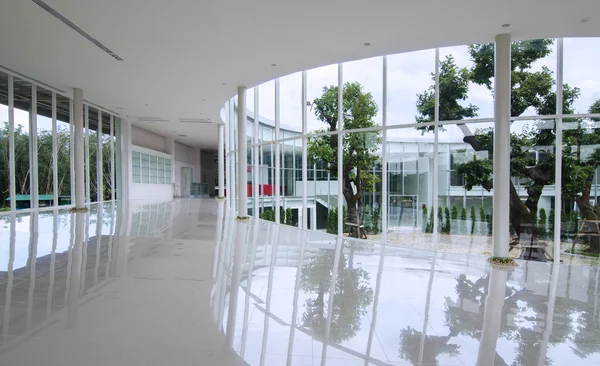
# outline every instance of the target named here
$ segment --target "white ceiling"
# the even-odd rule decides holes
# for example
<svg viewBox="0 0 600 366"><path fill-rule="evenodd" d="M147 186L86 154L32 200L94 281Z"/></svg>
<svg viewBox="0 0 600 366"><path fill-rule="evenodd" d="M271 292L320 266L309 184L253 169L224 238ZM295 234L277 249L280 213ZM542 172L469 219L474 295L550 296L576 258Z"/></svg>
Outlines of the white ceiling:
<svg viewBox="0 0 600 366"><path fill-rule="evenodd" d="M69 92L74 87L83 88L85 99L126 116L137 125L204 149L216 149L217 125L179 123L180 118L220 120L220 111L225 101L236 94L236 85L252 86L289 73L338 62L420 49L492 41L497 33L510 32L515 39L569 36L600 36L600 0L381 0L377 1L341 0L334 1L314 0L295 1L265 0L246 1L150 0L46 0L47 4L123 58L122 63L114 59L30 0L3 0L0 4L0 65ZM158 117L170 121L153 123L138 121L135 117ZM500 26L506 23L511 24L507 29Z"/></svg>

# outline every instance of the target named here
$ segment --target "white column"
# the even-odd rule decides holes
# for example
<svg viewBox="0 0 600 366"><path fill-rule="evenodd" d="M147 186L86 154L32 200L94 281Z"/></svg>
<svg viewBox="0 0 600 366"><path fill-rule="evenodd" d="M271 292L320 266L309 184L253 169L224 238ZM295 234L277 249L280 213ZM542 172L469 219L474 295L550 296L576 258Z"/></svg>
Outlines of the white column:
<svg viewBox="0 0 600 366"><path fill-rule="evenodd" d="M31 104L29 116L30 120L29 129L29 133L30 141L29 139L30 175L30 208L39 208L39 203L38 198L39 194L38 181L38 162L37 115L37 89L36 85L32 85L31 90Z"/></svg>
<svg viewBox="0 0 600 366"><path fill-rule="evenodd" d="M302 94L301 98L302 118L302 188L302 228L307 229L308 227L308 177L307 173L308 169L308 144L307 133L308 135L307 126L307 71L302 71ZM316 227L312 225L312 219L311 221L311 229L316 231ZM312 216L316 216L316 212L312 212Z"/></svg>
<svg viewBox="0 0 600 366"><path fill-rule="evenodd" d="M437 235L439 228L438 208L439 204L438 198L439 194L439 73L440 69L439 54L439 48L436 48L435 53L435 65L436 69L435 74L435 93L434 98L435 102L434 119L435 124L434 129L434 138L433 161L432 186L432 204L431 208L434 212L433 219L433 223L432 232L433 230L434 247L437 242Z"/></svg>
<svg viewBox="0 0 600 366"><path fill-rule="evenodd" d="M251 127L255 130L252 134L252 144L255 146L252 150L252 165L254 165L254 169L252 169L252 194L254 206L253 213L256 218L260 217L259 201L260 193L260 157L258 154L258 142L261 140L257 137L260 132L260 116L258 112L259 102L258 87L254 87L254 125Z"/></svg>
<svg viewBox="0 0 600 366"><path fill-rule="evenodd" d="M90 171L91 167L90 166L89 143L89 107L86 103L84 106L84 127L85 131L84 136L84 163L85 185L85 195L86 203L88 207L91 202Z"/></svg>
<svg viewBox="0 0 600 366"><path fill-rule="evenodd" d="M509 33L496 36L495 56L494 101L494 162L493 166L494 182L493 205L493 256L507 257L509 250L509 228L510 180L510 118L511 96L511 37Z"/></svg>
<svg viewBox="0 0 600 366"><path fill-rule="evenodd" d="M129 200L131 190L132 178L131 174L132 156L131 144L132 138L132 126L130 121L121 118L120 123L120 146L121 154L120 152L121 176L121 182L122 190L120 198L123 202Z"/></svg>
<svg viewBox="0 0 600 366"><path fill-rule="evenodd" d="M280 224L280 191L281 179L280 175L281 171L281 159L280 148L281 144L279 143L280 135L280 105L279 101L280 93L280 86L279 79L275 79L275 147L275 213L275 222Z"/></svg>
<svg viewBox="0 0 600 366"><path fill-rule="evenodd" d="M59 194L58 189L58 177L57 150L58 150L57 143L57 106L56 93L52 91L52 102L51 112L52 124L52 161L53 183L53 206L59 206L58 198Z"/></svg>
<svg viewBox="0 0 600 366"><path fill-rule="evenodd" d="M83 208L85 204L84 169L84 155L83 130L84 126L83 105L83 93L82 89L74 88L73 93L73 100L74 144L75 176L75 208Z"/></svg>
<svg viewBox="0 0 600 366"><path fill-rule="evenodd" d="M96 157L96 172L97 202L103 201L103 155L102 157L103 149L103 144L102 121L102 112L98 109L97 138Z"/></svg>
<svg viewBox="0 0 600 366"><path fill-rule="evenodd" d="M238 190L239 208L238 212L240 216L244 217L248 215L247 200L248 202L247 193L247 145L246 126L247 122L246 109L246 87L238 86L238 95L237 93L238 101L238 148Z"/></svg>
<svg viewBox="0 0 600 366"><path fill-rule="evenodd" d="M388 205L387 158L387 89L388 85L387 72L387 56L383 56L383 83L382 87L383 89L382 93L383 97L382 102L382 125L383 129L382 134L382 153L381 157L382 173L381 183L382 182L381 209L380 211L381 215L381 219L382 239L384 243L387 242L388 224Z"/></svg>
<svg viewBox="0 0 600 366"><path fill-rule="evenodd" d="M253 208L254 217L259 218L260 214L259 206L260 188L260 178L259 174L260 170L260 163L259 148L258 144L260 140L259 137L260 130L259 127L260 122L259 107L259 88L255 86L254 91L254 113L253 136L253 168L252 175L253 198L254 210Z"/></svg>
<svg viewBox="0 0 600 366"><path fill-rule="evenodd" d="M557 81L556 110L557 118L556 122L555 167L555 212L555 217L550 219L554 219L554 263L560 263L561 224L562 200L561 194L562 192L562 165L563 127L562 123L563 107L563 39L559 38L557 44Z"/></svg>
<svg viewBox="0 0 600 366"><path fill-rule="evenodd" d="M110 115L110 127L109 131L110 135L110 183L111 189L110 196L111 201L115 200L115 142L114 116Z"/></svg>
<svg viewBox="0 0 600 366"><path fill-rule="evenodd" d="M224 181L225 177L224 168L225 167L224 160L224 133L225 127L223 124L219 124L218 127L218 192L219 190L218 197L224 197Z"/></svg>
<svg viewBox="0 0 600 366"><path fill-rule="evenodd" d="M337 139L338 143L337 152L337 177L338 199L338 236L343 236L343 205L344 201L343 188L343 134L342 132L344 123L343 108L343 90L344 86L343 81L343 64L339 62L338 67L338 121L337 126L338 134Z"/></svg>
<svg viewBox="0 0 600 366"><path fill-rule="evenodd" d="M14 80L12 75L8 75L8 117L9 121L8 125L9 133L9 169L10 185L9 192L11 198L10 203L10 210L15 212L16 208L16 196L15 167L15 157L14 150L15 152L14 127Z"/></svg>
<svg viewBox="0 0 600 366"><path fill-rule="evenodd" d="M490 270L488 292L486 296L484 315L484 319L479 347L477 365L493 365L496 353L496 347L501 328L502 318L502 310L505 302L506 284L508 273L508 269L492 267ZM508 247L508 242L505 246Z"/></svg>
<svg viewBox="0 0 600 366"><path fill-rule="evenodd" d="M227 179L230 183L230 188L232 188L228 191L231 201L231 207L234 211L237 209L236 190L237 183L236 178L236 155L233 151L236 149L235 142L235 129L234 122L235 120L234 115L235 111L233 99L230 102L230 112L229 137L228 135L229 143L229 161L228 159L229 173Z"/></svg>

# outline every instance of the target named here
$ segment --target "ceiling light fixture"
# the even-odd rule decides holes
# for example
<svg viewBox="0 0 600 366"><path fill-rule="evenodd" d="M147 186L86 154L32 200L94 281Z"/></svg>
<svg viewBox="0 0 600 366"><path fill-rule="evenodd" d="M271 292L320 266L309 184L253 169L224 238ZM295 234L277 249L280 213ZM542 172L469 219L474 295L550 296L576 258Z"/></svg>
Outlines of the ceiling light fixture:
<svg viewBox="0 0 600 366"><path fill-rule="evenodd" d="M364 46L369 46L372 44L368 42L366 42L365 41Z"/></svg>
<svg viewBox="0 0 600 366"><path fill-rule="evenodd" d="M275 67L278 66L274 63L271 64L272 67Z"/></svg>
<svg viewBox="0 0 600 366"><path fill-rule="evenodd" d="M503 29L504 28L507 28L511 25L509 24L505 23L507 24L502 24Z"/></svg>
<svg viewBox="0 0 600 366"><path fill-rule="evenodd" d="M207 99L202 99L203 102L207 101L205 100Z"/></svg>
<svg viewBox="0 0 600 366"><path fill-rule="evenodd" d="M227 86L227 83L222 83L223 86Z"/></svg>
<svg viewBox="0 0 600 366"><path fill-rule="evenodd" d="M581 21L582 23L586 23L589 22L590 18L582 18Z"/></svg>

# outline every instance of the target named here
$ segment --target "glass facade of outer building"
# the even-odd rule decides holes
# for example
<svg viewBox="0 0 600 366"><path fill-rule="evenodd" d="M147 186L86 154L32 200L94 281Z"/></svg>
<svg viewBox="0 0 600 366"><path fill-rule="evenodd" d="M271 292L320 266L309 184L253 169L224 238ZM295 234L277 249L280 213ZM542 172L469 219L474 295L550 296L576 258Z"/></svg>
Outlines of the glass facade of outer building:
<svg viewBox="0 0 600 366"><path fill-rule="evenodd" d="M472 45L386 56L328 66L286 76L247 90L248 201L249 215L275 209L277 183L275 166L279 166L280 209L293 208L294 220L291 224L301 226L304 168L307 175L308 229L326 229L328 211L338 205L338 179L324 161L308 155L308 166L302 167L303 140L312 141L323 135L340 135L339 131L327 131L327 125L316 119L314 101L330 86L337 88L340 73L344 84L358 83L363 93L369 93L377 107L370 127L341 133L346 137L360 135L377 142L375 147L377 158L369 170L378 179L364 191L362 220L365 225L391 234L417 233L429 230L431 210L435 207L439 230L452 235L474 234L491 235L491 217L493 210L493 177L491 173L493 150L493 75L481 71L482 65L472 54L490 45ZM517 197L536 228L550 242L557 199L562 202L561 223L563 242L570 242L582 220L593 219L587 208L598 209L600 166L600 73L591 69L584 75L575 68L586 67L580 57L591 56L591 46L600 49L600 38L565 39L519 41L513 44L513 67L524 84L539 75L546 79L545 91L527 95L519 83L513 83L513 101L511 109L511 197ZM541 51L536 59L526 65L514 57L520 53L515 46ZM224 119L235 127L237 116L236 97L226 104ZM555 150L557 134L562 135L562 160L557 162ZM511 220L511 233L517 234L529 222ZM233 138L226 152L228 161L233 162L237 139ZM558 87L562 87L562 111L556 107ZM384 204L388 213L385 227L380 215ZM556 190L556 177L560 177L561 191ZM439 115L434 115L432 106L438 103ZM462 91L456 95L452 88L461 85ZM228 174L237 174L232 165ZM578 174L584 174L582 180L574 179ZM304 120L307 126L305 135L302 128ZM256 184L259 188L257 196L253 188ZM484 76L472 76L477 72L482 72ZM556 173L561 164L561 174Z"/></svg>

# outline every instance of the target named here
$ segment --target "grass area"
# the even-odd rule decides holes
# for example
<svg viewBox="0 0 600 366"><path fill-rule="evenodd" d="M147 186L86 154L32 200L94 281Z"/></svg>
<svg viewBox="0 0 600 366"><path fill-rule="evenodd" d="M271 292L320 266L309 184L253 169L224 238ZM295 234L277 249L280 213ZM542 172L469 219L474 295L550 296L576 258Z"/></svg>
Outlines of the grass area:
<svg viewBox="0 0 600 366"><path fill-rule="evenodd" d="M84 213L89 211L90 210L86 207L78 208L74 207L70 209L69 208L69 212L74 213Z"/></svg>
<svg viewBox="0 0 600 366"><path fill-rule="evenodd" d="M518 266L518 265L513 258L509 257L497 257L493 256L489 258L488 257L488 262L492 263L490 264L506 267L514 267Z"/></svg>
<svg viewBox="0 0 600 366"><path fill-rule="evenodd" d="M588 257L599 258L600 256L600 254L584 250L574 250L573 252L569 249L570 250L565 250L565 253L571 254L580 255Z"/></svg>

